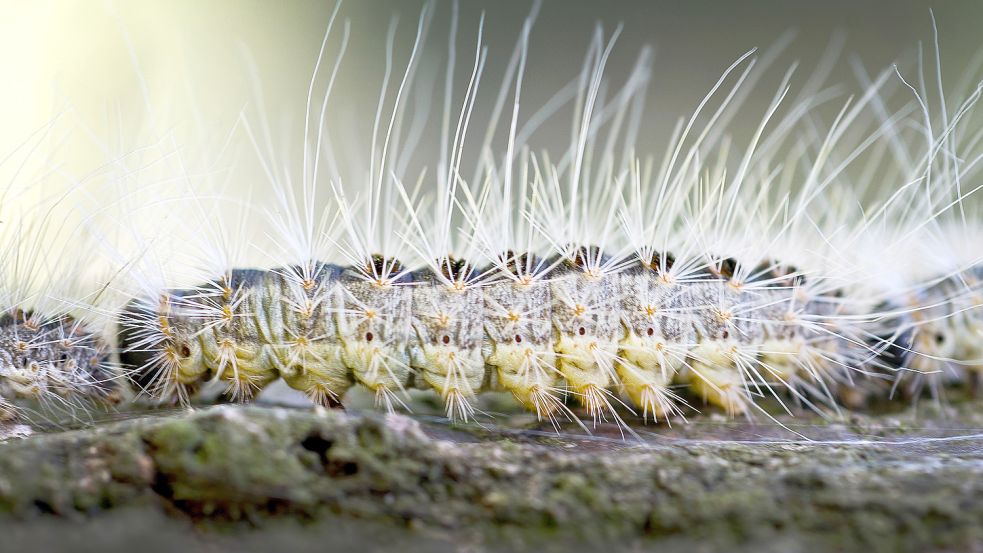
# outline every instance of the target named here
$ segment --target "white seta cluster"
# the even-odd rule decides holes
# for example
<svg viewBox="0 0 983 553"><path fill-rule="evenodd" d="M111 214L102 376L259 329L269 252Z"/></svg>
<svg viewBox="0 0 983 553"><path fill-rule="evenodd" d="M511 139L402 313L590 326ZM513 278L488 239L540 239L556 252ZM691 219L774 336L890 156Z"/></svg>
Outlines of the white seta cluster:
<svg viewBox="0 0 983 553"><path fill-rule="evenodd" d="M529 42L539 6L527 18L490 102L486 102L488 48L480 21L466 71L458 67L456 3L442 73L422 61L434 9L423 8L408 55L396 56L396 25L389 28L383 81L374 111L359 119L372 122L366 146L329 124L335 86L350 38L350 24L333 11L308 90L302 149L280 160L267 117L244 117L237 129L247 139L268 185L256 195L274 198L264 206L178 159L177 194L166 198L157 180L150 205L187 233L171 251L158 246L166 225L142 221L148 210L120 208L117 232L100 234L103 250L118 266L117 345L121 373L152 397L187 402L205 383L220 381L232 399L247 401L278 379L322 405L339 406L351 386L365 386L387 410L403 406L408 388L433 389L455 421L476 417L475 397L486 391L507 391L524 407L558 427L563 418L581 424L576 410L623 425L625 413L671 422L709 407L732 416L774 412L763 404L828 413L863 406L872 395L941 396L947 386L972 383L983 368L983 268L977 193L983 134L972 125L981 87L968 79L947 96L920 73L914 80L893 67L874 75L854 66L864 92L846 99L823 81L836 51L798 89L793 66L757 114L752 106L774 52L747 52L729 65L711 89L669 133L665 150L647 153L639 144L653 53L643 49L632 71L617 86L604 71L621 32L593 34L580 73L541 106L523 103ZM537 132L567 115L571 120L568 145L540 149ZM13 349L7 338L28 323L11 311L0 323L0 356ZM440 133L433 156L420 147L431 125ZM121 171L121 205L130 202L132 171ZM262 250L263 265L240 264L249 249ZM750 114L756 122L749 134L729 131Z"/></svg>
<svg viewBox="0 0 983 553"><path fill-rule="evenodd" d="M111 359L112 347L107 337L114 317L99 307L105 288L101 285L90 286L83 274L91 257L77 247L87 245L79 236L80 222L61 217L61 210L82 182L64 174L52 160L52 146L63 140L66 133L63 122L56 118L42 126L0 159L0 293L0 423L31 417L56 422L66 417L83 420L94 405L112 405L123 398L123 381Z"/></svg>

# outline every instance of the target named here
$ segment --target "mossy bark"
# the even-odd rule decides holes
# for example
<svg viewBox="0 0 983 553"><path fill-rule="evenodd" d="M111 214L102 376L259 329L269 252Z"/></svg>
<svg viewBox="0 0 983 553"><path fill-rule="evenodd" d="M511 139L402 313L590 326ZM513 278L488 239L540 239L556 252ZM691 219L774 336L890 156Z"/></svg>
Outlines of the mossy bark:
<svg viewBox="0 0 983 553"><path fill-rule="evenodd" d="M347 535L352 544L392 535L401 548L426 550L435 545L518 543L567 550L604 544L658 544L667 549L717 548L782 550L797 546L872 551L919 551L983 545L983 439L964 429L979 426L977 405L937 424L914 418L856 419L849 424L825 426L825 441L742 439L752 432L761 436L774 427L726 423L642 435L642 441L448 426L397 416L279 408L224 406L190 412L138 417L80 430L41 434L0 444L0 512L5 520L20 525L66 524L65 519L96 525L137 512L165 526L176 522L227 539L229 530L248 528L253 546L290 523L292 540L308 535L336 541L345 533L323 530L351 520L366 527L365 536ZM857 442L875 431L888 437Z"/></svg>

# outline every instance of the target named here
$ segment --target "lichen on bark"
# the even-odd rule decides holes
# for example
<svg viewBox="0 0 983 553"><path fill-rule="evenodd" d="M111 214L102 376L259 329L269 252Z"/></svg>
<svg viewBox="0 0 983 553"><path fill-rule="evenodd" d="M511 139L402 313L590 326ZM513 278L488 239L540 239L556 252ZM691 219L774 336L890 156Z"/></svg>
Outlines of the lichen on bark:
<svg viewBox="0 0 983 553"><path fill-rule="evenodd" d="M638 427L640 440L599 432L592 436L489 426L451 426L422 417L253 406L222 406L193 411L142 415L71 431L41 433L0 443L0 520L17 525L98 524L143 512L165 535L168 524L188 525L222 541L247 530L254 545L292 525L291 536L315 535L346 520L367 527L366 540L399 535L398 544L499 544L504 539L570 550L590 544L657 544L667 548L728 547L764 550L790 544L846 550L887 551L959 548L983 544L983 438L972 429L980 427L979 404L969 403L943 413L856 417L837 423L782 419L788 428L812 435L813 441L800 439L774 424L705 421L684 427Z"/></svg>

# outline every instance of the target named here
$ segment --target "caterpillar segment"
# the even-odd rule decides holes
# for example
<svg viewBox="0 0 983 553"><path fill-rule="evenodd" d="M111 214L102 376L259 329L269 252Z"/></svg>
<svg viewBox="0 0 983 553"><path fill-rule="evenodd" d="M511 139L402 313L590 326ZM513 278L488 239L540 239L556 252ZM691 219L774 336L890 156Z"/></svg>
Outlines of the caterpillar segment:
<svg viewBox="0 0 983 553"><path fill-rule="evenodd" d="M343 359L344 344L338 331L336 314L342 303L340 287L341 267L324 263L315 262L307 265L272 271L262 280L262 287L267 293L258 297L260 307L269 317L257 318L257 334L270 337L269 344L264 349L274 368L290 387L302 392L317 405L336 407L341 405L341 397L355 383Z"/></svg>
<svg viewBox="0 0 983 553"><path fill-rule="evenodd" d="M795 267L785 266L776 261L766 261L759 264L747 280L747 291L754 299L747 316L761 326L761 341L758 348L756 365L770 390L780 392L798 402L814 407L812 402L819 401L835 409L837 392L842 379L850 379L848 366L859 367L859 364L844 363L852 349L843 346L848 340L844 329L837 328L838 304L820 290L813 289Z"/></svg>
<svg viewBox="0 0 983 553"><path fill-rule="evenodd" d="M877 363L878 349L868 343L866 322L853 302L844 300L845 294L842 289L815 289L798 279L792 285L790 307L786 317L792 325L791 342L794 348L791 358L794 370L787 386L792 390L802 390L809 396L820 400L836 411L840 405L863 406L878 384L871 377L873 368Z"/></svg>
<svg viewBox="0 0 983 553"><path fill-rule="evenodd" d="M683 416L681 407L686 405L685 400L670 390L670 385L684 367L689 351L696 344L696 333L685 307L686 288L669 274L675 258L670 254L655 253L646 261L638 260L618 275L620 310L625 333L619 344L619 356L616 370L626 394L642 412L643 418L667 419L674 415Z"/></svg>
<svg viewBox="0 0 983 553"><path fill-rule="evenodd" d="M19 411L13 401L17 399L28 399L42 404L51 404L71 407L74 402L81 400L109 405L122 400L122 391L108 366L111 348L97 334L87 329L84 324L70 316L45 317L37 313L14 310L0 315L0 421L17 418Z"/></svg>
<svg viewBox="0 0 983 553"><path fill-rule="evenodd" d="M608 413L618 422L622 422L610 400L617 398L608 390L618 382L615 367L618 358L619 344L623 331L620 318L617 279L615 274L605 271L610 259L597 246L577 247L567 256L557 261L549 276L557 368L563 376L569 390L581 403L595 422L604 420Z"/></svg>
<svg viewBox="0 0 983 553"><path fill-rule="evenodd" d="M817 320L828 327L835 314L831 308L824 314L822 309L833 305L812 299L812 295L804 286L804 279L792 267L785 272L771 270L767 287L759 290L760 299L758 315L764 322L764 338L761 345L760 365L798 401L808 401L813 397L832 407L836 407L835 394L841 379L841 367L835 366L844 356L839 349L840 339L836 336L837 329L827 328L830 334L824 334L818 329L809 329L809 322Z"/></svg>
<svg viewBox="0 0 983 553"><path fill-rule="evenodd" d="M570 420L576 420L563 401L564 390L559 386L562 375L556 367L551 310L552 297L550 284L545 281L546 272L545 261L529 253L518 254L510 251L501 256L498 264L488 268L484 273L491 275L488 283L481 287L484 306L484 327L486 338L483 353L486 365L493 371L498 387L511 393L522 406L535 413L540 420L547 419L556 427L559 414Z"/></svg>
<svg viewBox="0 0 983 553"><path fill-rule="evenodd" d="M250 400L267 385L277 379L274 346L284 343L270 324L280 315L280 308L272 311L268 308L275 303L282 309L282 303L274 298L278 291L279 271L244 270L231 270L222 278L203 287L197 295L191 296L196 303L201 328L196 336L201 344L202 358L207 372L214 379L226 383L228 396L235 401Z"/></svg>
<svg viewBox="0 0 983 553"><path fill-rule="evenodd" d="M412 377L409 352L411 336L411 291L409 286L413 277L397 260L374 255L362 268L345 268L339 277L340 308L337 313L339 339L342 345L342 360L354 379L374 393L378 404L391 412L396 404L402 403L397 394L404 393Z"/></svg>
<svg viewBox="0 0 983 553"><path fill-rule="evenodd" d="M709 265L703 277L687 285L687 305L691 306L698 339L695 347L690 351L689 382L696 393L706 401L723 409L731 416L747 413L752 403L751 395L765 379L757 363L757 348L764 336L764 325L753 313L757 299L755 294L737 274L738 263L730 257Z"/></svg>
<svg viewBox="0 0 983 553"><path fill-rule="evenodd" d="M449 419L466 420L474 416L473 400L485 381L485 363L481 353L484 340L483 315L484 302L481 289L473 283L476 275L472 265L464 260L446 257L436 262L440 273L428 268L419 270L414 276L414 284L411 289L412 301L412 327L417 340L410 348L411 366L418 371L420 380L439 394L444 401Z"/></svg>
<svg viewBox="0 0 983 553"><path fill-rule="evenodd" d="M692 296L687 302L692 306L699 343L692 351L687 380L709 402L732 414L746 413L754 404L754 397L771 396L784 406L785 397L818 411L817 401L836 409L837 392L842 381L850 381L852 372L863 365L865 348L850 346L864 343L836 325L840 306L823 291L810 287L794 267L785 267L775 261L766 261L749 270L732 259L725 259L706 268L706 275L691 285Z"/></svg>

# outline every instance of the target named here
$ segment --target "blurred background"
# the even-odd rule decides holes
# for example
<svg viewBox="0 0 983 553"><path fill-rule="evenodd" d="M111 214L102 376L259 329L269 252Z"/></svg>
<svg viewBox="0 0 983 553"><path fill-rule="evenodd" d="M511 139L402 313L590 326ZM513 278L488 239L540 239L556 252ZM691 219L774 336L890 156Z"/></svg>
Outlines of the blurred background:
<svg viewBox="0 0 983 553"><path fill-rule="evenodd" d="M83 0L6 0L0 4L0 65L5 79L0 93L1 147L15 143L68 105L95 128L115 114L132 124L147 117L145 100L153 106L161 129L190 125L197 116L204 125L226 125L256 99L250 83L250 57L271 116L302 117L308 82L334 1L197 0L102 2ZM832 82L855 83L848 61L855 54L871 69L910 58L920 41L932 44L931 7L938 21L943 63L954 79L980 49L978 22L983 18L983 4L975 1L786 1L782 0L677 2L640 0L590 1L546 0L532 32L526 94L530 106L541 102L577 74L594 25L600 22L609 34L619 23L625 26L609 64L608 75L624 78L643 44L655 46L655 73L651 90L653 126L689 112L729 63L751 47L767 48L790 31L795 34L776 66L782 72L794 59L802 61L801 81L839 31L845 35L844 54L830 76ZM351 40L334 97L345 106L352 97L375 102L384 62L386 29L393 17L398 16L397 57L407 55L423 2L408 0L360 0L343 3L339 17L351 19ZM460 5L458 58L469 64L480 14L485 12L485 41L489 47L486 92L496 93L495 78L505 66L531 4L525 1L464 1ZM452 2L437 1L426 54L437 64L444 64Z"/></svg>
<svg viewBox="0 0 983 553"><path fill-rule="evenodd" d="M128 171L176 152L195 175L192 187L221 173L222 186L263 200L270 188L244 126L259 138L267 163L298 180L305 105L312 72L334 1L193 0L104 2L84 0L25 0L0 3L0 63L4 77L0 93L0 152L8 152L54 120L57 124L44 140L51 153L44 163L56 162L65 175L85 176L100 171L112 156L130 156ZM624 82L644 46L654 48L653 73L639 132L640 148L659 156L677 119L690 113L730 63L754 46L769 63L731 128L736 135L753 130L790 65L800 63L791 81L793 92L826 69L844 98L863 89L862 79L898 62L903 74L916 76L920 43L923 47L927 75L934 74L932 9L937 20L945 88L956 87L980 55L979 21L983 21L983 3L976 1L785 1L588 1L545 0L532 30L520 118L528 117L577 76L597 24L607 37L623 26L605 73L613 88ZM408 59L423 2L404 0L356 0L342 4L314 93L319 97L342 44L344 21L350 21L350 37L325 119L332 146L343 174L353 182L367 165L372 124L385 70L387 29L397 19L389 102ZM439 140L440 101L453 12L459 8L453 110L456 116L472 66L481 15L488 56L475 110L472 136L480 139L523 22L533 6L528 1L436 1L413 90L406 100L407 110L430 112L416 157L420 167L432 166ZM566 115L540 129L531 143L557 152L568 147L572 119ZM97 204L119 192L119 184L90 190ZM8 195L0 211L32 193ZM159 142L165 136L167 145L144 152L140 149ZM162 173L143 180L143 185L168 178ZM842 103L830 103L833 116Z"/></svg>

